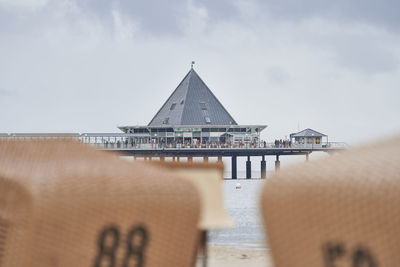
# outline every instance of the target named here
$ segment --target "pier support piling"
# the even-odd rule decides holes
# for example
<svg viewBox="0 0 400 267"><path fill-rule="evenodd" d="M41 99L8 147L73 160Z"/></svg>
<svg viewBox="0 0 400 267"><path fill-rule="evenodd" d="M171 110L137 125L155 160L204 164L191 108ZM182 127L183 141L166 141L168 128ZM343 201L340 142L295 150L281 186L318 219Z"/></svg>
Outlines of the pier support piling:
<svg viewBox="0 0 400 267"><path fill-rule="evenodd" d="M218 163L222 163L222 156L218 156Z"/></svg>
<svg viewBox="0 0 400 267"><path fill-rule="evenodd" d="M173 163L174 162L176 161L176 157L174 155L172 158Z"/></svg>
<svg viewBox="0 0 400 267"><path fill-rule="evenodd" d="M266 179L266 164L265 157L263 154L261 162L261 179Z"/></svg>
<svg viewBox="0 0 400 267"><path fill-rule="evenodd" d="M250 156L247 157L246 166L246 179L251 179L251 165Z"/></svg>
<svg viewBox="0 0 400 267"><path fill-rule="evenodd" d="M307 153L306 156L306 161L310 160L309 159L309 153Z"/></svg>
<svg viewBox="0 0 400 267"><path fill-rule="evenodd" d="M280 166L279 155L276 155L275 168L275 172L276 172L280 170Z"/></svg>
<svg viewBox="0 0 400 267"><path fill-rule="evenodd" d="M231 166L232 168L231 174L232 178L233 179L237 179L237 156L232 156L231 160L232 162Z"/></svg>
<svg viewBox="0 0 400 267"><path fill-rule="evenodd" d="M205 163L208 163L208 158L209 157L205 156L204 155L203 160Z"/></svg>
<svg viewBox="0 0 400 267"><path fill-rule="evenodd" d="M165 157L161 156L160 158L160 162L164 162L165 161Z"/></svg>
<svg viewBox="0 0 400 267"><path fill-rule="evenodd" d="M191 163L193 162L193 157L189 156L188 158L188 162Z"/></svg>

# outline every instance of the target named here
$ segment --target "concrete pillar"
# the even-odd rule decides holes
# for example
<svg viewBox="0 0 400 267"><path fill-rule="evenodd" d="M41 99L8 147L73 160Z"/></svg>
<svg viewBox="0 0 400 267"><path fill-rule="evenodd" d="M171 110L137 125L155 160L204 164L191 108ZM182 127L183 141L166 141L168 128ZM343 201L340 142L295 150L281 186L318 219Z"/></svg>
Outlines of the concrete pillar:
<svg viewBox="0 0 400 267"><path fill-rule="evenodd" d="M172 161L175 162L176 160L175 156L173 156Z"/></svg>
<svg viewBox="0 0 400 267"><path fill-rule="evenodd" d="M263 154L261 164L261 179L265 179L266 177L266 164L265 157Z"/></svg>
<svg viewBox="0 0 400 267"><path fill-rule="evenodd" d="M147 161L147 157L144 157L144 161Z"/></svg>
<svg viewBox="0 0 400 267"><path fill-rule="evenodd" d="M208 163L208 158L209 157L205 156L204 155L203 160L205 163Z"/></svg>
<svg viewBox="0 0 400 267"><path fill-rule="evenodd" d="M251 165L250 156L247 157L246 166L246 179L251 179Z"/></svg>
<svg viewBox="0 0 400 267"><path fill-rule="evenodd" d="M309 153L307 153L306 156L306 161L310 160L309 159Z"/></svg>
<svg viewBox="0 0 400 267"><path fill-rule="evenodd" d="M218 163L222 163L222 156L218 156Z"/></svg>
<svg viewBox="0 0 400 267"><path fill-rule="evenodd" d="M133 156L134 161L136 161L137 157L135 156Z"/></svg>
<svg viewBox="0 0 400 267"><path fill-rule="evenodd" d="M278 170L279 172L280 166L279 155L276 155L275 168L276 173Z"/></svg>
<svg viewBox="0 0 400 267"><path fill-rule="evenodd" d="M180 160L180 157L178 155L177 157L177 162L181 161Z"/></svg>
<svg viewBox="0 0 400 267"><path fill-rule="evenodd" d="M164 156L160 156L160 161L163 162L165 161L165 157Z"/></svg>
<svg viewBox="0 0 400 267"><path fill-rule="evenodd" d="M192 163L193 161L193 157L191 156L188 157L188 162Z"/></svg>
<svg viewBox="0 0 400 267"><path fill-rule="evenodd" d="M232 169L231 174L232 172L232 179L237 179L237 156L232 156L231 161L232 159L232 163L231 165Z"/></svg>

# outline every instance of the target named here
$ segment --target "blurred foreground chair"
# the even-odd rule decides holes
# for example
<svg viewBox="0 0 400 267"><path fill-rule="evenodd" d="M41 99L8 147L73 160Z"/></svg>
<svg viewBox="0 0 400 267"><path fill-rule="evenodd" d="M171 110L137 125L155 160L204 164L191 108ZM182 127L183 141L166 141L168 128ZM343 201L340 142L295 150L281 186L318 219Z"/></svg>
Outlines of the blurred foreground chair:
<svg viewBox="0 0 400 267"><path fill-rule="evenodd" d="M390 140L351 150L326 158L284 169L274 176L267 180L262 193L261 207L268 239L269 246L276 267L367 267L400 266L400 138L394 138Z"/></svg>
<svg viewBox="0 0 400 267"><path fill-rule="evenodd" d="M0 142L0 267L100 267L181 266L185 267L194 265L199 235L197 228L200 210L200 202L197 191L192 184L171 171L152 168L142 163L133 163L124 161L117 156L98 151L75 142L10 141L12 142Z"/></svg>
<svg viewBox="0 0 400 267"><path fill-rule="evenodd" d="M165 168L176 173L194 184L200 196L201 205L200 212L200 217L198 225L199 234L200 234L199 250L203 252L203 267L207 266L207 231L225 229L234 227L234 223L224 208L224 204L222 186L223 173L224 167L222 163L192 163L178 162L152 161L150 164L163 168Z"/></svg>

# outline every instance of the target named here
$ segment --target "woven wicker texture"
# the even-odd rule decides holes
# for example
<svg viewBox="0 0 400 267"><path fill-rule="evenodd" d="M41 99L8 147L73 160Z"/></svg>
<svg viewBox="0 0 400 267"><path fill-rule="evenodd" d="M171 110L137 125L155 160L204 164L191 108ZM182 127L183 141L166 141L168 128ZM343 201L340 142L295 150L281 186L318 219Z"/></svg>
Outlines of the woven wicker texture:
<svg viewBox="0 0 400 267"><path fill-rule="evenodd" d="M276 267L351 267L400 266L400 255L399 251L400 241L400 138L393 138L386 141L351 150L325 158L284 169L276 175L267 180L262 193L261 206L269 244L274 262Z"/></svg>
<svg viewBox="0 0 400 267"><path fill-rule="evenodd" d="M191 266L194 261L198 239L199 199L197 192L193 185L167 170L160 170L138 162L127 162L114 155L108 154L74 142L40 142L17 141L13 142L0 142L0 267L28 266L36 267L147 266Z"/></svg>

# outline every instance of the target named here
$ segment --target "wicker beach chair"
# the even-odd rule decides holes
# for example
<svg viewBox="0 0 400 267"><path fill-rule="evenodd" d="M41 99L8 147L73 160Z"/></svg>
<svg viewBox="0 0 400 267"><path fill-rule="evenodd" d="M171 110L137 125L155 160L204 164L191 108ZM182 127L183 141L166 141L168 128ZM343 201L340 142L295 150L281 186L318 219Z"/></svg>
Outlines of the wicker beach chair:
<svg viewBox="0 0 400 267"><path fill-rule="evenodd" d="M398 250L400 242L400 138L393 138L386 141L354 149L326 158L284 169L267 181L262 193L261 205L269 246L276 267L338 267L342 266L355 267L400 266L400 254Z"/></svg>
<svg viewBox="0 0 400 267"><path fill-rule="evenodd" d="M200 199L194 186L174 173L167 170L160 170L138 162L133 163L122 160L117 156L98 151L75 142L11 141L0 143L0 267L26 266L33 267L83 267L172 266L191 266L195 263L196 250L199 236L197 228L200 210Z"/></svg>

